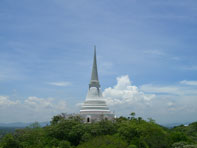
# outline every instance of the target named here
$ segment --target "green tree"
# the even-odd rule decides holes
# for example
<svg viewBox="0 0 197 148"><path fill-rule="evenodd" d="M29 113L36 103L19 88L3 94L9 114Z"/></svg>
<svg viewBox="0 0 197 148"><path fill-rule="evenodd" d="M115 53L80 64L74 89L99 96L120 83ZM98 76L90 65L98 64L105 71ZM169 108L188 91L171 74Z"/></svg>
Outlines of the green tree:
<svg viewBox="0 0 197 148"><path fill-rule="evenodd" d="M135 119L135 114L136 116L135 112L131 112L130 114L131 118L131 120Z"/></svg>
<svg viewBox="0 0 197 148"><path fill-rule="evenodd" d="M77 148L127 148L128 146L126 142L118 137L114 136L111 136L108 135L104 136L96 137L93 139L89 140L89 141L84 143L77 146Z"/></svg>
<svg viewBox="0 0 197 148"><path fill-rule="evenodd" d="M3 148L20 148L20 143L16 140L15 139L12 134L8 134L1 140L0 147Z"/></svg>
<svg viewBox="0 0 197 148"><path fill-rule="evenodd" d="M188 142L192 141L188 138L189 137L185 135L187 134L177 131L172 132L170 134L170 138L172 141L172 143L183 141Z"/></svg>
<svg viewBox="0 0 197 148"><path fill-rule="evenodd" d="M59 148L71 148L70 142L66 141L61 141L59 144Z"/></svg>
<svg viewBox="0 0 197 148"><path fill-rule="evenodd" d="M12 134L8 134L1 139L0 140L0 148L66 148L96 148L151 148L196 148L197 140L197 122L192 123L187 126L182 125L169 129L163 127L157 124L151 120L147 121L144 120L140 117L134 119L134 113L132 120L122 117L117 118L113 121L111 121L104 119L102 121L89 124L85 124L79 116L72 116L68 117L64 114L60 114L62 115L54 116L50 125L44 127L40 127L38 123L34 123L26 128L22 129L18 129Z"/></svg>

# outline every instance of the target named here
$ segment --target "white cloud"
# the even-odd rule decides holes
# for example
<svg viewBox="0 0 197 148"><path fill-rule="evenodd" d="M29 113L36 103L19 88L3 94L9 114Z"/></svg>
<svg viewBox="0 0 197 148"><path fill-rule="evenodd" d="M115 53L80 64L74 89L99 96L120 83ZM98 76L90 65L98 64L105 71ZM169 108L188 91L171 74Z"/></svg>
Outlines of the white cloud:
<svg viewBox="0 0 197 148"><path fill-rule="evenodd" d="M63 81L61 82L51 82L47 83L50 85L59 86L68 86L72 84L69 82Z"/></svg>
<svg viewBox="0 0 197 148"><path fill-rule="evenodd" d="M195 65L191 65L193 66L184 66L180 68L184 70L196 71L197 70L197 66Z"/></svg>
<svg viewBox="0 0 197 148"><path fill-rule="evenodd" d="M145 85L140 86L140 90L141 90L148 93L159 93L174 94L178 94L182 93L179 87L173 86L162 86L149 84L145 84Z"/></svg>
<svg viewBox="0 0 197 148"><path fill-rule="evenodd" d="M197 87L197 81L190 81L184 80L179 82L181 83L179 84L192 85L196 85Z"/></svg>
<svg viewBox="0 0 197 148"><path fill-rule="evenodd" d="M144 91L144 93L153 93L157 94L155 98L152 102L152 108L149 110L152 117L161 123L180 123L196 121L197 107L196 109L197 99L197 94L196 90L195 81L188 81L185 80L181 81L175 85L162 85L164 86L158 85L148 84L140 86L140 90ZM185 86L181 85L179 84L186 84Z"/></svg>
<svg viewBox="0 0 197 148"><path fill-rule="evenodd" d="M137 86L131 85L131 82L128 76L129 75L125 75L117 78L117 84L112 88L110 87L105 89L103 93L104 98L106 99L108 104L110 105L125 104L130 104L142 102L147 104L148 103L156 96L153 94L144 94L141 90L140 92Z"/></svg>
<svg viewBox="0 0 197 148"><path fill-rule="evenodd" d="M169 102L167 103L169 107L174 105L174 103L173 102Z"/></svg>
<svg viewBox="0 0 197 148"><path fill-rule="evenodd" d="M154 119L159 123L174 123L179 122L179 123L195 121L196 119L197 110L196 106L197 102L197 94L195 85L183 85L179 83L175 85L159 85L149 84L143 85L139 87L133 85L128 76L129 75L125 75L117 78L117 84L111 87L104 89L103 95L111 109L117 116L121 115L128 116L132 112L136 112L136 115L141 117L146 118L150 117ZM27 98L23 101L15 100L7 96L0 96L0 122L22 122L45 121L49 121L53 116L63 112L74 112L74 106L68 106L64 100L57 100L53 98L41 98L33 96ZM82 104L78 104L77 103L78 107Z"/></svg>
<svg viewBox="0 0 197 148"><path fill-rule="evenodd" d="M174 123L178 123L191 122L196 120L196 116L197 110L196 106L197 102L197 94L196 89L194 85L185 85L183 86L178 83L175 85L162 85L164 86L159 85L149 84L143 85L138 88L138 87L132 84L128 76L122 76L117 78L117 83L115 86L104 89L103 95L106 99L109 106L112 111L115 111L115 115L121 115L128 116L132 112L136 112L137 116L140 116L146 119L150 117L154 119L159 123L163 124Z"/></svg>
<svg viewBox="0 0 197 148"><path fill-rule="evenodd" d="M45 109L53 109L55 106L52 101L55 99L48 98L50 99L46 99L35 97L29 97L24 101L24 105L26 105L31 108L35 110L39 110L44 108Z"/></svg>
<svg viewBox="0 0 197 148"><path fill-rule="evenodd" d="M50 121L53 116L63 112L67 112L68 111L68 107L65 101L63 100L56 100L52 98L40 98L32 96L33 97L29 97L23 101L15 100L17 101L12 101L9 97L5 96L0 96L0 122L25 122L44 121Z"/></svg>
<svg viewBox="0 0 197 148"><path fill-rule="evenodd" d="M10 99L6 96L0 96L0 107L11 106L11 105L15 105L19 103L20 102L16 101L8 100Z"/></svg>
<svg viewBox="0 0 197 148"><path fill-rule="evenodd" d="M185 96L190 95L190 96L193 95L197 95L197 93L196 88L192 87L183 86L177 85L164 85L160 86L162 85L145 84L145 85L140 86L140 90L144 91L146 93L153 93L171 95Z"/></svg>

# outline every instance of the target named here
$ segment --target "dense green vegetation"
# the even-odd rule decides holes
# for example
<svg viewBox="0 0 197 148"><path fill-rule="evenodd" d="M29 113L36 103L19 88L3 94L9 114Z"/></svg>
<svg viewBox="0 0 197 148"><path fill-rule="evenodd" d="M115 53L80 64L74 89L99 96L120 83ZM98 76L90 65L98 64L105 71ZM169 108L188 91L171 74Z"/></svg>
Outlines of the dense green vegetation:
<svg viewBox="0 0 197 148"><path fill-rule="evenodd" d="M113 121L109 121L105 119L99 122L88 124L84 124L81 118L77 116L70 117L66 120L63 115L54 116L52 120L50 125L41 128L37 122L28 127L23 129L17 129L14 133L8 134L1 138L0 143L0 148L197 148L197 122L192 123L188 126L178 126L171 129L168 129L157 124L151 119L148 121L146 121L141 118L135 118L135 114L133 112L130 118L121 117L116 119Z"/></svg>
<svg viewBox="0 0 197 148"><path fill-rule="evenodd" d="M14 127L0 127L0 139L5 135L9 133L13 133L14 132L16 128Z"/></svg>

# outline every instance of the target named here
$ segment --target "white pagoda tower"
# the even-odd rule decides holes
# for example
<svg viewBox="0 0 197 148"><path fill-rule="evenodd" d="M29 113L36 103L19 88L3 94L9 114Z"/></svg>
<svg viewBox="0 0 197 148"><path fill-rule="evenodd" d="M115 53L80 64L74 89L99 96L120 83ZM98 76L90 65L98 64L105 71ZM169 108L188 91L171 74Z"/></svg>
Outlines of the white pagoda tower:
<svg viewBox="0 0 197 148"><path fill-rule="evenodd" d="M86 99L82 106L81 105L80 115L84 120L84 122L89 123L99 121L103 119L107 119L110 120L114 119L114 115L109 109L104 98L103 99L102 94L99 82L97 69L96 52L96 47L94 47L94 57L92 70L91 81L90 79L89 89L87 94Z"/></svg>

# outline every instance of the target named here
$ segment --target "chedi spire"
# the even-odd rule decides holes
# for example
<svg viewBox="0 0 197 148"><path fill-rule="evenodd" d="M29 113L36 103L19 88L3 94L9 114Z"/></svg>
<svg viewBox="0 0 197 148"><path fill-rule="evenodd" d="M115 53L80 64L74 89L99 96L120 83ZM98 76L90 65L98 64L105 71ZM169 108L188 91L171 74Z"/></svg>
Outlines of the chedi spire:
<svg viewBox="0 0 197 148"><path fill-rule="evenodd" d="M92 70L91 80L90 81L89 88L94 87L96 87L99 91L100 86L98 78L97 64L96 55L96 46L94 46L94 56Z"/></svg>

